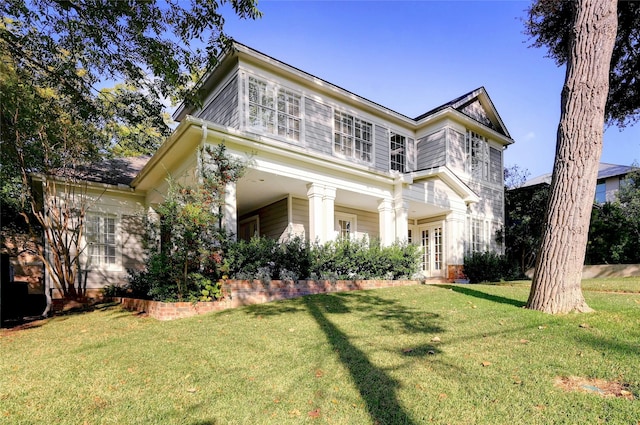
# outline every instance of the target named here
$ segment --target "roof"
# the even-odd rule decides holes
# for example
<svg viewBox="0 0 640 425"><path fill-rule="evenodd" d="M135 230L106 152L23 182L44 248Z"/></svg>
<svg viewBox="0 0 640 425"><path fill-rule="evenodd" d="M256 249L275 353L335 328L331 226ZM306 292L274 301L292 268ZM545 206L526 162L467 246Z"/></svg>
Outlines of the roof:
<svg viewBox="0 0 640 425"><path fill-rule="evenodd" d="M604 163L600 163L598 170L598 180L619 176L623 176L633 171L636 167L623 165ZM547 173L526 181L521 187L529 187L544 184L551 185L552 173Z"/></svg>
<svg viewBox="0 0 640 425"><path fill-rule="evenodd" d="M114 158L72 169L66 170L66 172L61 172L53 173L59 176L66 174L71 177L85 180L91 182L108 184L117 186L122 185L129 186L132 181L149 160L151 156L140 156L136 157Z"/></svg>
<svg viewBox="0 0 640 425"><path fill-rule="evenodd" d="M224 63L241 53L262 61L274 64L279 67L304 76L305 78L321 82L326 86L334 88L348 97L359 99L359 101L376 107L416 123L440 112L447 109L455 110L488 127L511 140L511 137L487 93L485 87L480 87L428 111L414 119L368 99L286 63L234 40L232 46L222 54L216 66L197 84L201 87L206 87L215 76L218 69L223 67ZM193 111L194 107L183 103L175 111L173 117L177 122ZM483 114L482 118L472 112L469 107L475 102L479 102L486 110L487 114Z"/></svg>

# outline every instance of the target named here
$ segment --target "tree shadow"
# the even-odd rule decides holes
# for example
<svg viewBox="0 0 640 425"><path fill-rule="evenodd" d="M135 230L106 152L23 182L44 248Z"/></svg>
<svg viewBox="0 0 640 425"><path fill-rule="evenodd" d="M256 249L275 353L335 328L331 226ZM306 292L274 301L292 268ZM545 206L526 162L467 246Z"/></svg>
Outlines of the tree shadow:
<svg viewBox="0 0 640 425"><path fill-rule="evenodd" d="M491 294L480 291L475 289L471 289L468 285L463 286L459 285L434 285L435 287L452 290L452 291L477 298L483 299L494 302L498 303L511 305L517 307L522 307L526 305L526 302L501 296Z"/></svg>
<svg viewBox="0 0 640 425"><path fill-rule="evenodd" d="M302 299L309 312L326 336L327 340L342 363L348 370L366 405L368 412L374 423L389 424L414 424L414 421L401 405L396 394L401 383L391 378L384 370L375 366L362 351L350 343L348 336L334 325L327 317L323 311L328 297L309 296ZM332 297L331 310L337 309L341 312L349 312L348 308L340 297Z"/></svg>

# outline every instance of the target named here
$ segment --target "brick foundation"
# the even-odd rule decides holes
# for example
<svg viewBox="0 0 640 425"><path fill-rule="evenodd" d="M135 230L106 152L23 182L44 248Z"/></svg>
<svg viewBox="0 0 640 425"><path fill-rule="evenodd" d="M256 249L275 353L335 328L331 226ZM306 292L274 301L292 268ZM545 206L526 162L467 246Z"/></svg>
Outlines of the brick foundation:
<svg viewBox="0 0 640 425"><path fill-rule="evenodd" d="M376 280L336 281L335 283L328 281L301 280L296 282L284 281L273 281L266 283L256 280L252 281L240 280L229 280L222 285L225 296L222 300L210 302L182 302L170 303L129 298L118 298L124 309L133 311L144 312L150 316L159 320L170 320L189 317L236 307L304 296L314 294L394 287L417 285L420 282L413 280Z"/></svg>

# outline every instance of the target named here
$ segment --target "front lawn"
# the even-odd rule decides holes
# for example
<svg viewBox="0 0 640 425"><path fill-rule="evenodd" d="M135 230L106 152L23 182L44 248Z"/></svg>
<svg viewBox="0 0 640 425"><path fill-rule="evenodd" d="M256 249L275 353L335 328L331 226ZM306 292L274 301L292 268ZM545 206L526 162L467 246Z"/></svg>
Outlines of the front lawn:
<svg viewBox="0 0 640 425"><path fill-rule="evenodd" d="M617 284L607 280L585 282L587 303L598 312L584 315L551 316L521 308L528 295L528 284L416 286L314 296L242 308L171 322L161 322L106 305L96 311L57 317L21 330L0 331L0 424L280 424L284 423L381 424L576 424L589 423L638 424L640 420L640 279L623 279ZM574 377L583 379L571 391L566 379ZM601 395L610 388L617 388L619 397ZM623 288L627 293L602 292Z"/></svg>

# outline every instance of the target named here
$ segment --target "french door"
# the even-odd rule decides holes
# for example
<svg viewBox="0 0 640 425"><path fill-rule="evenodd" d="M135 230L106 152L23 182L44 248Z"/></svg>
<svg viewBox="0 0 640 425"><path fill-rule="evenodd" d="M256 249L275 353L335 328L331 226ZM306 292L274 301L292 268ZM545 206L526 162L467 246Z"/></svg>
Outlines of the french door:
<svg viewBox="0 0 640 425"><path fill-rule="evenodd" d="M444 275L443 271L444 265L443 259L444 255L443 249L444 245L443 236L443 229L440 223L435 225L422 226L419 228L421 255L421 264L423 274L427 277L440 277Z"/></svg>

